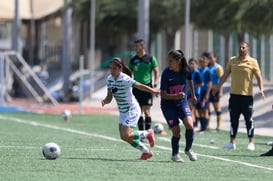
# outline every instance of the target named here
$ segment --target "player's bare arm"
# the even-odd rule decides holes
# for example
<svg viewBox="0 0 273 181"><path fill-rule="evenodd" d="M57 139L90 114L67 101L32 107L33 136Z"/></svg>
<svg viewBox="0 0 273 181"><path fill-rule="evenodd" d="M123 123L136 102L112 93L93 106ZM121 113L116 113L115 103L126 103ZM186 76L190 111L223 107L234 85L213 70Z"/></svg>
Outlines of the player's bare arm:
<svg viewBox="0 0 273 181"><path fill-rule="evenodd" d="M255 74L255 76L257 80L260 91L260 94L263 99L265 99L264 90L263 83L263 79L260 72L259 72Z"/></svg>
<svg viewBox="0 0 273 181"><path fill-rule="evenodd" d="M215 93L218 92L222 86L229 76L231 72L231 71L226 70L224 73L224 74L221 78L219 84L214 88L213 89L213 93L212 91L213 95L217 94Z"/></svg>
<svg viewBox="0 0 273 181"><path fill-rule="evenodd" d="M159 80L159 76L160 78L159 73L160 75L159 70L159 69L160 68L156 67L154 69L153 67L154 77L154 86L155 88L157 84L158 86Z"/></svg>
<svg viewBox="0 0 273 181"><path fill-rule="evenodd" d="M155 94L156 96L159 95L160 91L154 88L152 88L143 84L142 84L138 82L136 82L134 86L134 87L139 89L143 91L149 92Z"/></svg>
<svg viewBox="0 0 273 181"><path fill-rule="evenodd" d="M113 97L112 92L108 90L107 93L107 97L106 95L105 100L104 98L101 102L102 106L103 106L111 102Z"/></svg>

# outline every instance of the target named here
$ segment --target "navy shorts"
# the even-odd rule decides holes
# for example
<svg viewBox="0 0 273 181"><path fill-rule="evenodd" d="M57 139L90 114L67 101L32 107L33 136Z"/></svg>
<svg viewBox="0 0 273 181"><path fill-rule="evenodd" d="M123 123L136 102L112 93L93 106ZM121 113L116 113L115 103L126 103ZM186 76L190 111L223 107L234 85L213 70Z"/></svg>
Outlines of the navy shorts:
<svg viewBox="0 0 273 181"><path fill-rule="evenodd" d="M201 110L208 109L209 107L207 106L209 106L208 102L209 104L208 100L204 100L204 99L206 92L207 91L201 91L200 101L198 101L196 105L196 109Z"/></svg>
<svg viewBox="0 0 273 181"><path fill-rule="evenodd" d="M200 100L201 97L200 94L197 94L195 95L197 99L197 102L195 103L194 104L193 99L190 93L188 96L187 94L187 101L192 103L194 106L195 108L196 106L196 105Z"/></svg>
<svg viewBox="0 0 273 181"><path fill-rule="evenodd" d="M183 120L184 118L188 116L192 116L192 114L189 106L187 101L185 100L180 104L176 106L161 105L162 112L166 120L166 121L170 128L174 127L180 124L179 119Z"/></svg>
<svg viewBox="0 0 273 181"><path fill-rule="evenodd" d="M137 100L140 106L152 106L153 104L153 97L152 93L151 93L137 89L138 88L133 88L133 93ZM150 84L146 84L147 86L152 87L152 86L151 82Z"/></svg>
<svg viewBox="0 0 273 181"><path fill-rule="evenodd" d="M214 96L212 93L212 90L210 91L209 102L214 103L221 101L220 100L219 91L216 92Z"/></svg>

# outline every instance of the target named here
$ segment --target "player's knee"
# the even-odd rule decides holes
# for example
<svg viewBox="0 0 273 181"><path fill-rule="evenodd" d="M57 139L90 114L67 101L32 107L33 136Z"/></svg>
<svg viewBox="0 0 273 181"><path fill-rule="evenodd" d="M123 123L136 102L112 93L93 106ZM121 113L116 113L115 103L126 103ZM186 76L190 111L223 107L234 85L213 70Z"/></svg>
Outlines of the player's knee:
<svg viewBox="0 0 273 181"><path fill-rule="evenodd" d="M127 134L121 134L120 137L123 141L130 143L132 141L131 137Z"/></svg>

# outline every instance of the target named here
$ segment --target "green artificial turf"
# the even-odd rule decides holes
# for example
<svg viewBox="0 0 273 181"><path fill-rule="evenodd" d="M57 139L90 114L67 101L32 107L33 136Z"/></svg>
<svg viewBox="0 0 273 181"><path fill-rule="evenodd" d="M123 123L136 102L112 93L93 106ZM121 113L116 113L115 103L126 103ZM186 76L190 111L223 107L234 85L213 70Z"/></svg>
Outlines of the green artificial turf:
<svg viewBox="0 0 273 181"><path fill-rule="evenodd" d="M185 144L184 133L184 129L182 129L182 136L180 142L181 157L186 161L183 163L176 163L171 161L171 149L170 142L171 134L164 123L165 130L169 133L167 136L156 135L156 146L152 148L154 155L152 158L146 161L139 161L136 159L140 156L140 152L121 140L120 141L118 129L118 117L113 115L73 115L70 122L66 123L60 115L21 113L0 113L0 178L4 181L14 181L18 180L35 181L64 181L68 180L74 181L107 180L111 181L116 180L120 181L127 180L133 181L142 180L152 181L153 180L207 180L211 181L226 180L272 180L273 172L273 157L259 157L260 154L271 148L265 144L269 141L273 141L273 137L259 136L255 136L256 144L256 151L250 151L246 149L248 141L246 134L239 133L237 137L237 150L223 150L222 147L229 141L229 133L225 131L214 132L212 131L202 135L196 134L193 149L198 155L198 161L191 162L183 152ZM42 151L43 145L49 142L55 142L61 147L61 154L59 158L55 160L47 160L43 158ZM215 140L214 144L209 143L211 139Z"/></svg>

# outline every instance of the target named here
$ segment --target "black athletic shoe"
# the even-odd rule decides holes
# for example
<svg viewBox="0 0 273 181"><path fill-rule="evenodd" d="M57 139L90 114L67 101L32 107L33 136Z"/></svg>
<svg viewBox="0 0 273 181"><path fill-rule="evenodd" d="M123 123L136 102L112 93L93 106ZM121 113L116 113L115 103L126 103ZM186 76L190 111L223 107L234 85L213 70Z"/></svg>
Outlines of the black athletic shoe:
<svg viewBox="0 0 273 181"><path fill-rule="evenodd" d="M273 156L273 149L272 149L267 152L260 155L261 156Z"/></svg>

